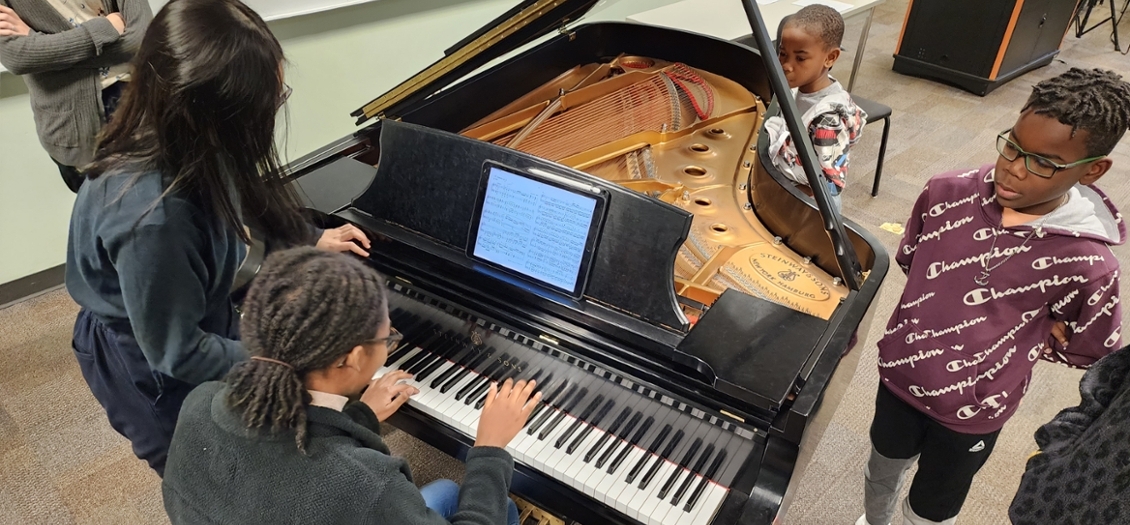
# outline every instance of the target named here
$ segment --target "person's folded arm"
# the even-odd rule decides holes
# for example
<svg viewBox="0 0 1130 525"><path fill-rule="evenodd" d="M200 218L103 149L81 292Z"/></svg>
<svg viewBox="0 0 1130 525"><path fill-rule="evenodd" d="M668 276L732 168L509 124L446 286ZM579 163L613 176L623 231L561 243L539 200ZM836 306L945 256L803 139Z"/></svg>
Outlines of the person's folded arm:
<svg viewBox="0 0 1130 525"><path fill-rule="evenodd" d="M104 46L101 54L82 61L75 66L77 67L99 69L129 62L139 49L145 33L153 16L149 3L145 0L120 0L121 14L125 23L125 31L118 40Z"/></svg>
<svg viewBox="0 0 1130 525"><path fill-rule="evenodd" d="M86 60L102 55L107 46L120 40L121 36L111 22L104 17L97 17L66 31L51 34L43 33L32 30L27 36L0 36L0 63L13 74L20 75L69 69Z"/></svg>

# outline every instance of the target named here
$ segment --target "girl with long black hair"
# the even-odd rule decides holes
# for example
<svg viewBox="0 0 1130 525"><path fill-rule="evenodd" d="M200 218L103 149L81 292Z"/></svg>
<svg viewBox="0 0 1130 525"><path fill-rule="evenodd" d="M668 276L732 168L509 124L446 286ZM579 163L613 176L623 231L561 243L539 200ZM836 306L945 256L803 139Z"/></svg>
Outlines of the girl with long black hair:
<svg viewBox="0 0 1130 525"><path fill-rule="evenodd" d="M276 117L289 91L282 79L283 51L260 16L236 0L173 0L153 20L132 63L132 77L113 121L104 130L72 212L65 285L81 309L75 324L73 346L86 382L106 411L112 426L131 441L135 454L162 475L176 418L185 397L195 385L222 377L248 354L237 339L237 317L229 293L250 239L249 228L263 233L273 247L312 244L333 251L353 251L365 256L368 239L353 226L321 232L302 219L296 194L285 182L274 143Z"/></svg>

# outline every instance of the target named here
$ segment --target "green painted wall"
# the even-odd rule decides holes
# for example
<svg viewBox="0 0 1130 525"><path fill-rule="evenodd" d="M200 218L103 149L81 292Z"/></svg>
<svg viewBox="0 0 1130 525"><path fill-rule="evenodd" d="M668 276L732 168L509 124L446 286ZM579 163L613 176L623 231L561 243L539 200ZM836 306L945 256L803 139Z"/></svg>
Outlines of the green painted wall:
<svg viewBox="0 0 1130 525"><path fill-rule="evenodd" d="M356 129L349 113L442 57L443 50L516 4L516 0L380 0L374 2L270 23L283 45L289 61L285 79L294 91L288 103L289 126L282 137L285 155L293 160ZM68 221L74 197L64 186L53 163L38 145L27 94L21 78L3 72L0 76L0 284L64 263ZM628 15L672 2L673 0L628 0L617 2L601 2L587 19L623 20Z"/></svg>

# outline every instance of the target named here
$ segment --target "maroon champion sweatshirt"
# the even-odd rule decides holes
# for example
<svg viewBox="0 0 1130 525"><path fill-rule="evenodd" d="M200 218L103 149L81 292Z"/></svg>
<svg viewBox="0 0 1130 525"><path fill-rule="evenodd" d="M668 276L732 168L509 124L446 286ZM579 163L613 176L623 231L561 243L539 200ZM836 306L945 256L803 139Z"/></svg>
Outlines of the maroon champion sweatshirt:
<svg viewBox="0 0 1130 525"><path fill-rule="evenodd" d="M1041 358L1075 367L1085 367L1120 347L1119 265L1109 246L1123 243L1127 234L1120 214L1098 188L1078 185L1070 190L1068 200L1054 211L1025 225L1001 228L1002 208L995 199L992 164L972 171L944 173L931 179L916 202L895 259L907 276L907 285L878 345L880 381L894 394L953 431L978 435L999 430L1015 411L1026 392L1035 362ZM1069 345L1063 348L1049 336L1056 321L1065 321L1069 328ZM993 251L986 265L992 269L986 284L977 284L988 252Z"/></svg>

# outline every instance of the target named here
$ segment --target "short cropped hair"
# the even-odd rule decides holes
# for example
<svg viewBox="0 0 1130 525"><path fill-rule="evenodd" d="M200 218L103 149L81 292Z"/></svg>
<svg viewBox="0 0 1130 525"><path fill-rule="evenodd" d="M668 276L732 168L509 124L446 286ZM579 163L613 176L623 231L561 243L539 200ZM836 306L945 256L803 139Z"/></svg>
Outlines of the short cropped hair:
<svg viewBox="0 0 1130 525"><path fill-rule="evenodd" d="M1056 118L1062 124L1072 126L1073 132L1084 130L1088 132L1087 148L1089 156L1109 155L1130 126L1130 86L1119 74L1108 70L1071 68L1065 73L1037 84L1021 112L1031 109L1036 113Z"/></svg>
<svg viewBox="0 0 1130 525"><path fill-rule="evenodd" d="M829 48L839 48L842 43L845 25L842 17L838 11L825 5L815 4L804 7L794 15L789 16L783 26L798 26L818 38Z"/></svg>

